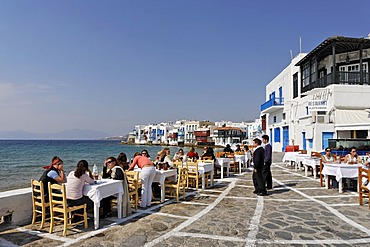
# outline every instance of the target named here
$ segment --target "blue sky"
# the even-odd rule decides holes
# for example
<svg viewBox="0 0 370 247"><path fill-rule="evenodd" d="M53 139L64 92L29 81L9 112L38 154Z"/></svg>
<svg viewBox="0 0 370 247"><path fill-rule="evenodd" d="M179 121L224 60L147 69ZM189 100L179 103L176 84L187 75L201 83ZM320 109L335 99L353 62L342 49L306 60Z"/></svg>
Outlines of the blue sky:
<svg viewBox="0 0 370 247"><path fill-rule="evenodd" d="M260 106L265 100L265 86L290 62L290 49L295 56L299 51L299 37L302 37L302 52L309 52L328 37L336 35L352 37L365 37L370 31L370 1L317 0L311 1L286 1L196 0L100 1L0 0L0 130L14 130L18 129L39 133L54 132L76 128L104 131L112 135L119 135L131 131L134 125L181 119L246 121L258 118Z"/></svg>

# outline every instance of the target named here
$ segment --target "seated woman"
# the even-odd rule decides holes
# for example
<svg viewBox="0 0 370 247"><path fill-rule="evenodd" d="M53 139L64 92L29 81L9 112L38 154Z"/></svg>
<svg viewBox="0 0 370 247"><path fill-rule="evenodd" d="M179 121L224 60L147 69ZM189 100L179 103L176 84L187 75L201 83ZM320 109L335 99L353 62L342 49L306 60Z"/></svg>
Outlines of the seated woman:
<svg viewBox="0 0 370 247"><path fill-rule="evenodd" d="M88 162L85 160L81 160L77 163L77 167L75 171L71 171L68 176L67 179L66 193L67 201L68 206L75 206L82 205L86 203L89 205L89 209L92 205L92 204L91 200L87 197L83 195L83 188L85 184L86 183L90 184L94 184L94 180L88 175L89 168L88 167Z"/></svg>
<svg viewBox="0 0 370 247"><path fill-rule="evenodd" d="M128 170L130 171L133 170L136 165L143 170L141 171L140 175L140 178L142 182L142 199L140 205L141 208L149 207L151 206L152 194L152 184L156 174L156 170L153 163L147 157L143 156L139 153L136 153L133 161L131 165Z"/></svg>
<svg viewBox="0 0 370 247"><path fill-rule="evenodd" d="M124 185L123 187L124 189L122 205L123 206L123 210L122 212L123 216L131 214L131 209L129 203L130 203L129 199L128 190L127 192L128 185L126 176L122 167L119 166L116 158L114 157L109 157L105 160L103 168L103 174L102 178L107 178L117 180L122 180ZM116 197L112 196L111 196L109 197L103 198L101 201L101 205L103 209L103 218L107 217L112 216L111 201L111 200Z"/></svg>
<svg viewBox="0 0 370 247"><path fill-rule="evenodd" d="M231 147L230 144L227 144L223 151L226 152L230 153L234 153L234 151Z"/></svg>
<svg viewBox="0 0 370 247"><path fill-rule="evenodd" d="M325 150L325 154L321 156L322 160L322 162L327 163L334 163L335 161L335 157L331 154L331 150L330 148L326 148Z"/></svg>
<svg viewBox="0 0 370 247"><path fill-rule="evenodd" d="M364 166L370 166L370 153L366 153L365 160L364 159L365 163L364 161Z"/></svg>
<svg viewBox="0 0 370 247"><path fill-rule="evenodd" d="M157 160L157 165L158 163L160 167L164 169L173 168L174 166L174 165L170 156L170 149L168 148L164 148L163 150L158 153Z"/></svg>
<svg viewBox="0 0 370 247"><path fill-rule="evenodd" d="M345 156L344 163L351 164L357 164L359 161L357 153L357 149L354 147L352 147L350 152L349 154Z"/></svg>
<svg viewBox="0 0 370 247"><path fill-rule="evenodd" d="M242 152L241 146L238 144L236 146L235 152Z"/></svg>
<svg viewBox="0 0 370 247"><path fill-rule="evenodd" d="M128 169L129 167L129 163L127 159L127 155L125 153L121 152L118 156L117 159L118 165L123 168L124 171Z"/></svg>
<svg viewBox="0 0 370 247"><path fill-rule="evenodd" d="M179 149L177 153L176 151L175 157L174 155L173 161L183 161L184 157L184 153L183 149Z"/></svg>
<svg viewBox="0 0 370 247"><path fill-rule="evenodd" d="M206 153L205 152L202 156L202 159L210 159L214 161L214 176L217 176L217 168L220 169L221 167L217 162L217 160L214 154L214 152L213 148L209 147L208 146Z"/></svg>
<svg viewBox="0 0 370 247"><path fill-rule="evenodd" d="M194 147L191 147L189 152L187 153L186 158L187 158L186 161L195 161L200 158L199 157L199 156L197 152L196 153Z"/></svg>

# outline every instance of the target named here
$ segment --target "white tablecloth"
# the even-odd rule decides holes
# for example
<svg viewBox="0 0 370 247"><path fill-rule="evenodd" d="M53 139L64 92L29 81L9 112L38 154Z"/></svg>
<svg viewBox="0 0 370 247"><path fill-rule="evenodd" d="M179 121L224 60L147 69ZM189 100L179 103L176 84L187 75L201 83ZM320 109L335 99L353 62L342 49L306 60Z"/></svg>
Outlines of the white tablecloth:
<svg viewBox="0 0 370 247"><path fill-rule="evenodd" d="M161 187L161 201L162 203L165 199L165 190L164 183L166 178L174 177L174 180L178 179L177 178L177 169L161 170L156 169L156 174L154 179L153 182L159 182ZM136 167L135 166L134 171L138 171L141 172L141 169Z"/></svg>
<svg viewBox="0 0 370 247"><path fill-rule="evenodd" d="M229 158L217 158L217 161L218 163L221 167L221 179L223 179L223 168L226 167L227 169L227 177L229 176L230 164L231 159Z"/></svg>
<svg viewBox="0 0 370 247"><path fill-rule="evenodd" d="M107 179L97 180L97 184L90 185L88 184L84 185L83 192L84 195L89 197L94 203L94 223L95 229L99 229L99 213L100 201L104 198L113 195L118 194L118 203L117 207L118 213L118 218L122 218L122 197L124 190L123 191L122 181L120 180Z"/></svg>
<svg viewBox="0 0 370 247"><path fill-rule="evenodd" d="M310 158L305 158L302 162L303 166L304 164L305 170L305 174L306 178L308 176L307 171L308 173L308 167L312 167L314 176L314 178L316 178L316 174L317 166L321 165L320 164L320 158L314 158L308 157Z"/></svg>
<svg viewBox="0 0 370 247"><path fill-rule="evenodd" d="M343 178L357 178L358 176L358 167L363 166L360 164L348 164L340 163L342 164L332 163L323 163L323 172L322 170L323 175L328 175L335 176L337 181L338 181Z"/></svg>
<svg viewBox="0 0 370 247"><path fill-rule="evenodd" d="M296 155L300 154L298 153L300 152L286 152L283 157L282 161L285 162L290 161L294 161L295 163L296 159Z"/></svg>
<svg viewBox="0 0 370 247"><path fill-rule="evenodd" d="M202 177L202 189L205 189L205 173L210 172L211 176L211 186L213 186L213 179L214 165L213 163L205 162L198 162L198 171L199 173Z"/></svg>
<svg viewBox="0 0 370 247"><path fill-rule="evenodd" d="M235 161L236 162L240 163L239 164L239 172L241 175L242 171L242 166L243 164L246 168L245 163L246 163L245 160L245 155L234 155Z"/></svg>

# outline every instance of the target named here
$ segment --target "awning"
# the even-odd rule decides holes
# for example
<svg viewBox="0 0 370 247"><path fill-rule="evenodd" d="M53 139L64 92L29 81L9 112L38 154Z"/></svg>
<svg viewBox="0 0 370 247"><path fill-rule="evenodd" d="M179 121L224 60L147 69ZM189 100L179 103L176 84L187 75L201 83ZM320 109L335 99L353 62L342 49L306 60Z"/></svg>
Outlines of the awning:
<svg viewBox="0 0 370 247"><path fill-rule="evenodd" d="M370 129L370 113L364 110L337 110L339 109L335 110L335 130L365 130Z"/></svg>

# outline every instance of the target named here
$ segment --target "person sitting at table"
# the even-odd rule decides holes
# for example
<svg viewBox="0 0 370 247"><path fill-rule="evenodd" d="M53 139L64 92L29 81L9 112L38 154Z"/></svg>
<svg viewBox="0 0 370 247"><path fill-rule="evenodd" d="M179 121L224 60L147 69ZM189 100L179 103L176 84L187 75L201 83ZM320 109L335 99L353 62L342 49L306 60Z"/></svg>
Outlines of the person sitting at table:
<svg viewBox="0 0 370 247"><path fill-rule="evenodd" d="M235 152L242 152L241 146L238 144L237 143L236 148L234 151Z"/></svg>
<svg viewBox="0 0 370 247"><path fill-rule="evenodd" d="M364 166L370 166L370 153L366 153L364 160L365 162L364 161Z"/></svg>
<svg viewBox="0 0 370 247"><path fill-rule="evenodd" d="M183 149L179 149L178 152L176 152L174 156L173 161L183 161L184 159L184 153Z"/></svg>
<svg viewBox="0 0 370 247"><path fill-rule="evenodd" d="M335 157L331 154L331 150L328 146L325 150L325 154L321 156L322 160L322 162L327 163L334 163L335 161Z"/></svg>
<svg viewBox="0 0 370 247"><path fill-rule="evenodd" d="M131 213L131 209L128 189L128 185L127 178L124 171L122 167L118 165L117 159L114 157L109 157L105 160L103 168L103 174L102 178L105 178L117 180L122 180L123 190L124 190L123 194L122 205L122 214L123 216L130 215ZM103 209L103 218L107 217L112 216L111 201L111 200L116 197L112 196L111 196L109 197L103 198L101 201L101 205Z"/></svg>
<svg viewBox="0 0 370 247"><path fill-rule="evenodd" d="M76 170L69 173L67 179L66 194L67 202L68 206L76 206L86 204L88 205L88 208L92 208L92 201L87 197L83 195L83 188L85 184L85 183L90 184L94 184L94 180L89 176L88 172L89 170L88 166L88 162L85 160L80 160L77 164Z"/></svg>
<svg viewBox="0 0 370 247"><path fill-rule="evenodd" d="M47 166L47 170L43 173L39 180L39 181L43 183L44 189L44 193L46 201L49 201L48 192L48 181L52 184L60 183L65 183L66 181L66 177L64 173L64 169L63 162L58 156L54 156L52 159L52 164L49 166Z"/></svg>
<svg viewBox="0 0 370 247"><path fill-rule="evenodd" d="M344 163L351 164L357 164L359 160L358 161L357 149L354 147L352 147L350 152L349 154L345 156Z"/></svg>
<svg viewBox="0 0 370 247"><path fill-rule="evenodd" d="M206 159L215 161L214 162L214 176L217 176L217 169L220 169L221 167L218 163L216 158L214 154L214 151L212 147L208 147L206 153L204 153L201 157L201 159Z"/></svg>
<svg viewBox="0 0 370 247"><path fill-rule="evenodd" d="M165 148L159 152L158 153L157 159L157 163L162 169L167 170L169 168L173 168L174 166L174 165L170 156L170 150L169 148Z"/></svg>
<svg viewBox="0 0 370 247"><path fill-rule="evenodd" d="M150 158L150 156L147 150L145 149L144 148L141 152L141 155L146 157L149 158Z"/></svg>
<svg viewBox="0 0 370 247"><path fill-rule="evenodd" d="M124 171L128 169L129 167L129 163L127 159L127 155L123 152L122 152L118 155L117 159L118 165L123 168Z"/></svg>
<svg viewBox="0 0 370 247"><path fill-rule="evenodd" d="M197 152L196 153L194 147L191 147L189 151L186 156L187 160L186 158L186 162L188 160L193 162L194 161L198 160L199 158L199 156Z"/></svg>
<svg viewBox="0 0 370 247"><path fill-rule="evenodd" d="M139 154L137 154L128 170L130 171L133 170L136 165L143 170L141 171L140 175L140 178L142 182L142 199L140 205L141 208L151 207L152 193L152 185L154 178L156 174L156 170L153 163L146 157Z"/></svg>
<svg viewBox="0 0 370 247"><path fill-rule="evenodd" d="M321 156L322 162L325 163L334 163L335 161L335 157L331 154L331 150L328 146L325 150L325 154ZM338 188L338 183L335 178L335 176L328 176L329 182L329 184L331 179L332 181L332 187L334 188Z"/></svg>
<svg viewBox="0 0 370 247"><path fill-rule="evenodd" d="M227 144L223 151L223 152L234 153L234 151L231 147L230 144Z"/></svg>

